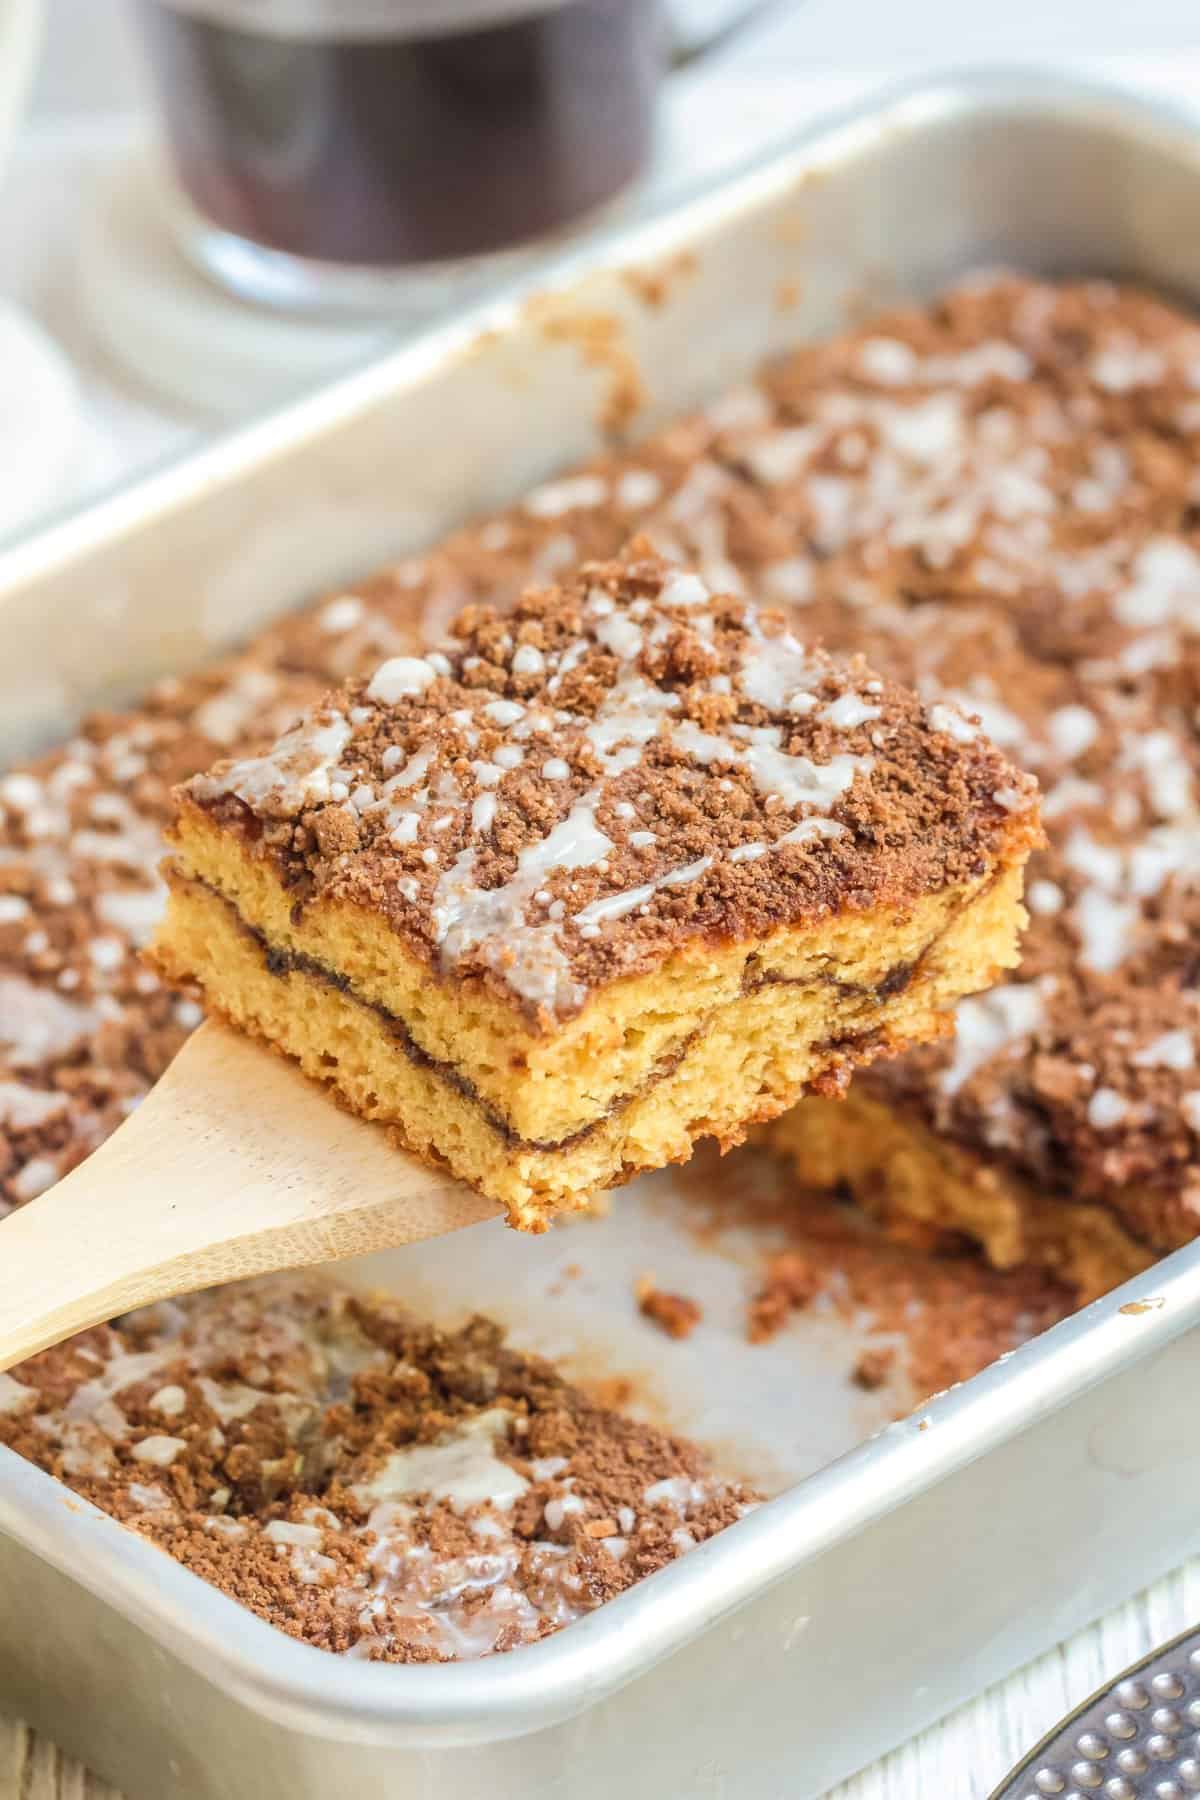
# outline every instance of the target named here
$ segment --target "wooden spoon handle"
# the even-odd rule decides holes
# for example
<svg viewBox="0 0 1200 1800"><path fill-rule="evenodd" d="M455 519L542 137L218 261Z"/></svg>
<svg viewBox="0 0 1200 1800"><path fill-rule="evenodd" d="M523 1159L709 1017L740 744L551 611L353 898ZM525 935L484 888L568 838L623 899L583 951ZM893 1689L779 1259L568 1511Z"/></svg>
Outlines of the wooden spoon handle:
<svg viewBox="0 0 1200 1800"><path fill-rule="evenodd" d="M496 1214L495 1204L393 1147L381 1130L339 1109L288 1062L211 1020L194 1033L150 1095L110 1139L52 1189L0 1223L0 1370L86 1327L142 1304L242 1277L336 1259L446 1233Z"/></svg>

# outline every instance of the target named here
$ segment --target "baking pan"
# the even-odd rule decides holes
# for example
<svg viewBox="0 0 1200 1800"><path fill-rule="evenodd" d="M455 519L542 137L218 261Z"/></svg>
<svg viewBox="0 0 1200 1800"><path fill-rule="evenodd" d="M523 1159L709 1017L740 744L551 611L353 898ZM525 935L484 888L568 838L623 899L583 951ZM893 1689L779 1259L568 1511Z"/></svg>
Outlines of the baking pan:
<svg viewBox="0 0 1200 1800"><path fill-rule="evenodd" d="M520 1341L591 1369L632 1371L639 1397L777 1491L765 1507L551 1640L476 1664L395 1669L330 1657L274 1631L26 1464L0 1452L0 1691L17 1711L140 1800L417 1800L586 1800L618 1790L629 1800L798 1800L816 1794L1187 1556L1197 1545L1200 1247L1188 1248L900 1424L883 1425L886 1402L854 1392L852 1328L814 1313L765 1348L743 1343L740 1322L753 1234L703 1249L687 1227L688 1196L669 1174L642 1181L616 1198L613 1213L528 1242L493 1226L349 1267L350 1280L393 1288L439 1318L482 1307L511 1323ZM709 396L777 346L844 324L848 311L927 292L978 264L1133 277L1177 296L1200 298L1200 142L1191 121L1122 95L1039 74L956 75L898 93L814 132L646 224L597 239L528 283L0 555L0 717L8 750L60 733L82 708L189 665L303 596L437 535L590 451L621 410L634 366L647 384L635 431ZM705 1322L688 1344L668 1345L634 1315L629 1289L647 1267L704 1301Z"/></svg>

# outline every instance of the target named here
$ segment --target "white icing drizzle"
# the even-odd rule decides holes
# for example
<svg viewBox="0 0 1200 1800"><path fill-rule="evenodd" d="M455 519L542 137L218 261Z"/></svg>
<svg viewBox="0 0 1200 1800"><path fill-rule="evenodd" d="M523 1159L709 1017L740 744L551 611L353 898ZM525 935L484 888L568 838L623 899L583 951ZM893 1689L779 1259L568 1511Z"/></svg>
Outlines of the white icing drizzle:
<svg viewBox="0 0 1200 1800"><path fill-rule="evenodd" d="M406 790L414 787L425 778L434 760L434 751L431 747L420 750L406 760L403 751L394 746L384 753L383 763L386 772L395 748L397 752L391 765L394 772L390 773L382 788L383 795L388 795L397 790Z"/></svg>
<svg viewBox="0 0 1200 1800"><path fill-rule="evenodd" d="M775 840L774 849L791 843L801 844L819 839L832 840L847 835L846 828L837 821L818 815L810 815Z"/></svg>
<svg viewBox="0 0 1200 1800"><path fill-rule="evenodd" d="M1083 964L1099 973L1111 973L1133 950L1144 901L1158 893L1169 878L1193 882L1200 874L1200 826L1192 813L1186 820L1153 828L1131 844L1101 844L1083 827L1075 826L1062 849L1065 863L1088 882L1076 900L1070 916L1081 939Z"/></svg>
<svg viewBox="0 0 1200 1800"><path fill-rule="evenodd" d="M67 1000L52 990L15 975L0 974L0 1045L14 1068L34 1067L41 1062L66 1057L76 1050L98 1023L98 1014L93 1007Z"/></svg>
<svg viewBox="0 0 1200 1800"><path fill-rule="evenodd" d="M568 1493L560 1497L549 1500L543 1509L545 1522L550 1531L559 1531L569 1517L578 1516L587 1511L587 1502L580 1496Z"/></svg>
<svg viewBox="0 0 1200 1800"><path fill-rule="evenodd" d="M64 1462L69 1472L103 1474L111 1464L110 1441L124 1439L128 1433L128 1421L113 1397L118 1393L157 1374L162 1365L161 1352L152 1350L138 1353L118 1352L98 1370L97 1374L77 1387L63 1408L61 1431L65 1449ZM153 1450L142 1460L154 1460Z"/></svg>
<svg viewBox="0 0 1200 1800"><path fill-rule="evenodd" d="M1093 711L1079 705L1067 705L1051 713L1047 721L1047 732L1057 753L1070 762L1086 751L1095 741L1099 733L1099 723Z"/></svg>
<svg viewBox="0 0 1200 1800"><path fill-rule="evenodd" d="M774 713L789 712L802 716L813 711L817 704L814 688L822 673L808 649L787 632L771 639L753 632L742 655L739 682L741 691L748 699Z"/></svg>
<svg viewBox="0 0 1200 1800"><path fill-rule="evenodd" d="M486 836L491 830L494 823L497 807L497 798L493 791L485 791L477 796L472 804L470 822L472 834L480 838Z"/></svg>
<svg viewBox="0 0 1200 1800"><path fill-rule="evenodd" d="M747 382L729 389L708 406L705 416L717 430L732 431L755 428L767 423L772 415L766 397L759 388Z"/></svg>
<svg viewBox="0 0 1200 1800"><path fill-rule="evenodd" d="M813 564L805 558L797 557L784 559L766 567L763 572L763 579L766 590L771 597L792 605L800 605L812 599L815 584Z"/></svg>
<svg viewBox="0 0 1200 1800"><path fill-rule="evenodd" d="M623 916L648 902L660 891L688 885L701 878L713 864L713 855L706 855L689 864L672 870L646 883L594 901L582 908L575 916L575 921L584 933L597 929L600 925Z"/></svg>
<svg viewBox="0 0 1200 1800"><path fill-rule="evenodd" d="M636 766L642 760L642 747L657 735L664 718L678 710L680 703L677 694L657 688L637 674L627 673L612 688L594 717L585 728L584 736L596 752L608 773L617 774Z"/></svg>
<svg viewBox="0 0 1200 1800"><path fill-rule="evenodd" d="M1111 1087L1102 1086L1096 1089L1089 1099L1087 1110L1088 1124L1098 1130L1112 1129L1125 1119L1129 1111L1129 1104L1122 1095Z"/></svg>
<svg viewBox="0 0 1200 1800"><path fill-rule="evenodd" d="M279 685L277 677L268 672L251 667L235 673L225 687L199 706L193 715L193 724L216 744L230 746L251 724L261 711L265 703L276 695Z"/></svg>
<svg viewBox="0 0 1200 1800"><path fill-rule="evenodd" d="M68 1095L59 1092L38 1090L19 1082L0 1080L0 1129L14 1132L35 1129L66 1112L68 1104Z"/></svg>
<svg viewBox="0 0 1200 1800"><path fill-rule="evenodd" d="M326 720L305 720L279 739L268 754L234 761L225 770L193 779L192 790L201 800L213 800L230 794L258 813L289 815L329 799L332 773L353 732L348 720L338 712Z"/></svg>
<svg viewBox="0 0 1200 1800"><path fill-rule="evenodd" d="M1139 551L1132 564L1132 579L1113 601L1113 613L1121 623L1136 629L1174 624L1200 633L1200 556L1179 539L1162 537L1151 540Z"/></svg>
<svg viewBox="0 0 1200 1800"><path fill-rule="evenodd" d="M666 606L697 607L705 605L711 598L711 592L697 574L681 571L670 576L660 592L660 602Z"/></svg>
<svg viewBox="0 0 1200 1800"><path fill-rule="evenodd" d="M59 1170L57 1161L50 1157L41 1156L30 1159L10 1180L14 1193L19 1201L27 1202L47 1191L58 1180Z"/></svg>
<svg viewBox="0 0 1200 1800"><path fill-rule="evenodd" d="M626 510L642 510L652 506L661 498L662 485L658 476L650 470L632 468L626 470L618 479L615 492L617 504Z"/></svg>
<svg viewBox="0 0 1200 1800"><path fill-rule="evenodd" d="M22 1383L8 1373L0 1372L0 1413L12 1414L31 1408L37 1404L38 1398L37 1390Z"/></svg>
<svg viewBox="0 0 1200 1800"><path fill-rule="evenodd" d="M334 598L323 605L318 615L318 625L322 632L334 635L340 635L350 630L361 621L365 610L364 603L358 595L344 594Z"/></svg>
<svg viewBox="0 0 1200 1800"><path fill-rule="evenodd" d="M1043 796L1041 809L1043 820L1053 821L1075 810L1100 805L1104 797L1104 791L1097 783L1067 775L1053 785Z"/></svg>
<svg viewBox="0 0 1200 1800"><path fill-rule="evenodd" d="M576 802L569 812L543 839L521 850L513 877L499 888L481 889L474 883L475 847L467 846L438 880L432 910L435 935L443 960L451 966L471 950L482 947L485 959L526 1001L561 1011L579 1003L582 992L571 977L567 957L552 924L532 925L526 921L526 905L553 871L585 867L601 861L615 849L612 841L596 826L595 791Z"/></svg>
<svg viewBox="0 0 1200 1800"><path fill-rule="evenodd" d="M1039 1029L1044 1017L1043 999L1036 984L1014 983L994 988L990 992L961 1001L956 1010L957 1033L953 1060L941 1075L940 1085L944 1094L952 1096L984 1065L1003 1052L1014 1050Z"/></svg>
<svg viewBox="0 0 1200 1800"><path fill-rule="evenodd" d="M993 743L1028 759L1029 739L1026 727L1020 717L1007 707L991 692L983 691L986 678L980 678L969 692L956 692L943 695L941 699L952 702L964 712L978 716L981 730ZM942 724L938 729L950 729Z"/></svg>
<svg viewBox="0 0 1200 1800"><path fill-rule="evenodd" d="M1194 1068L1196 1061L1196 1048L1195 1039L1192 1032L1182 1028L1165 1031L1131 1058L1134 1066L1145 1068L1160 1068L1181 1072Z"/></svg>
<svg viewBox="0 0 1200 1800"><path fill-rule="evenodd" d="M131 1455L137 1461L149 1463L158 1467L169 1467L182 1450L186 1449L186 1440L160 1434L145 1437L132 1448Z"/></svg>
<svg viewBox="0 0 1200 1800"><path fill-rule="evenodd" d="M929 721L932 728L949 736L961 743L971 742L979 736L979 727L974 724L956 707L938 702L929 707Z"/></svg>
<svg viewBox="0 0 1200 1800"><path fill-rule="evenodd" d="M583 474L543 485L532 492L524 502L525 511L532 517L544 519L559 517L572 510L593 508L603 504L608 495L608 484L598 476Z"/></svg>
<svg viewBox="0 0 1200 1800"><path fill-rule="evenodd" d="M148 942L161 919L166 905L167 889L161 882L156 882L148 889L130 889L101 893L96 900L97 915L106 923L123 932L133 944L140 946Z"/></svg>
<svg viewBox="0 0 1200 1800"><path fill-rule="evenodd" d="M882 708L864 701L861 697L852 693L845 693L824 707L818 715L821 719L839 729L851 729L879 718L882 714Z"/></svg>
<svg viewBox="0 0 1200 1800"><path fill-rule="evenodd" d="M1114 341L1094 354L1089 365L1089 377L1098 386L1110 393L1124 393L1138 387L1152 385L1166 374L1166 365L1161 355L1148 347L1140 345L1132 339Z"/></svg>
<svg viewBox="0 0 1200 1800"><path fill-rule="evenodd" d="M394 705L401 699L421 694L436 678L434 669L424 658L398 657L384 662L376 671L366 690L367 698L383 705Z"/></svg>
<svg viewBox="0 0 1200 1800"><path fill-rule="evenodd" d="M860 370L869 379L885 385L909 385L917 380L918 358L916 352L909 346L898 340L875 336L864 341L859 350L857 359Z"/></svg>
<svg viewBox="0 0 1200 1800"><path fill-rule="evenodd" d="M1065 903L1065 897L1061 888L1054 882L1044 878L1038 878L1030 883L1026 893L1026 900L1030 910L1040 916L1054 916L1061 911Z"/></svg>
<svg viewBox="0 0 1200 1800"><path fill-rule="evenodd" d="M495 1455L496 1444L508 1438L511 1416L504 1408L492 1408L474 1415L469 1421L429 1444L414 1444L392 1453L376 1474L352 1490L363 1503L393 1503L420 1496L448 1500L457 1512L484 1501L503 1508L511 1505L530 1486L526 1479Z"/></svg>
<svg viewBox="0 0 1200 1800"><path fill-rule="evenodd" d="M960 454L963 446L963 408L959 395L942 393L900 408L882 402L876 406L874 417L887 445L901 456L917 463L932 466Z"/></svg>
<svg viewBox="0 0 1200 1800"><path fill-rule="evenodd" d="M314 1524L292 1522L281 1520L272 1520L264 1528L263 1535L276 1544L292 1547L319 1549L323 1540L323 1533L320 1527Z"/></svg>
<svg viewBox="0 0 1200 1800"><path fill-rule="evenodd" d="M805 805L825 808L843 796L857 775L868 773L873 759L840 754L824 764L816 764L807 756L790 754L781 749L782 733L779 727L733 727L741 742L701 730L690 721L683 721L673 730L672 737L693 759L703 764L724 763L745 766L757 790L765 795L776 795L789 809Z"/></svg>
<svg viewBox="0 0 1200 1800"><path fill-rule="evenodd" d="M883 388L909 384L899 378L902 369L922 383L940 383L950 391L902 398L842 388L813 396L813 412L804 426L769 429L738 444L738 458L766 485L799 483L811 513L811 533L818 548L829 555L874 536L885 536L898 547L912 546L934 568L947 566L979 532L1004 580L1011 565L1027 566L1056 501L1046 482L1047 452L1009 410L992 406L977 418L966 409L962 390L996 376L1013 380L1030 362L1018 346L996 340L953 355L919 358L898 340L874 339L859 348L860 367L876 364ZM1051 439L1059 420L1033 422ZM830 452L845 474L830 472Z"/></svg>
<svg viewBox="0 0 1200 1800"><path fill-rule="evenodd" d="M482 710L485 717L492 723L502 728L508 727L518 723L524 717L525 709L519 702L497 698L485 704Z"/></svg>
<svg viewBox="0 0 1200 1800"><path fill-rule="evenodd" d="M151 1398L149 1406L166 1418L177 1416L186 1409L186 1391L177 1384L168 1384L159 1389Z"/></svg>
<svg viewBox="0 0 1200 1800"><path fill-rule="evenodd" d="M739 456L757 479L771 486L785 485L799 475L820 444L822 434L816 427L792 427L773 430L767 435L739 448Z"/></svg>
<svg viewBox="0 0 1200 1800"><path fill-rule="evenodd" d="M681 1511L702 1501L705 1492L704 1484L685 1476L667 1477L650 1485L642 1493L643 1504L653 1507L666 1506Z"/></svg>
<svg viewBox="0 0 1200 1800"><path fill-rule="evenodd" d="M641 652L644 644L644 634L638 625L626 615L614 613L610 617L602 618L595 626L595 635L600 644L622 660L629 661L636 659Z"/></svg>
<svg viewBox="0 0 1200 1800"><path fill-rule="evenodd" d="M1124 733L1118 765L1121 769L1139 772L1144 779L1152 807L1157 814L1166 819L1182 818L1195 810L1192 769L1182 742L1172 731L1157 729L1145 733ZM1200 819L1195 824L1200 830Z"/></svg>
<svg viewBox="0 0 1200 1800"><path fill-rule="evenodd" d="M1096 973L1111 973L1126 959L1133 946L1133 939L1140 916L1140 909L1135 901L1118 900L1097 886L1084 888L1072 909L1071 917L1081 940L1081 962Z"/></svg>

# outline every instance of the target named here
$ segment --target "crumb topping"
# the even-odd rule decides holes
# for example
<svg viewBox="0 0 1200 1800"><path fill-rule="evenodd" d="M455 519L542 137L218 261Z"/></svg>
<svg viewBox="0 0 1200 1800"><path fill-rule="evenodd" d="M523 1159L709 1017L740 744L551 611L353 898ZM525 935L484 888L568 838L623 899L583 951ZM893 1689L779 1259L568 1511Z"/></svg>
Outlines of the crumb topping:
<svg viewBox="0 0 1200 1800"><path fill-rule="evenodd" d="M1064 288L1007 280L963 286L933 308L901 314L841 343L799 353L766 380L760 417L725 429L730 455L782 516L796 520L820 549L802 607L803 626L838 651L858 651L937 705L946 698L974 711L991 737L1039 780L1049 845L1031 860L1025 893L1032 920L1018 976L1006 986L960 1004L956 1043L923 1050L865 1077L880 1094L916 1107L938 1131L1010 1161L1047 1190L1115 1205L1137 1235L1161 1248L1187 1240L1200 1225L1200 962L1200 539L1195 472L1200 416L1200 328L1149 297L1098 282Z"/></svg>
<svg viewBox="0 0 1200 1800"><path fill-rule="evenodd" d="M1200 974L1193 948L1200 935L1197 805L1200 607L1200 327L1180 312L1136 291L1098 282L1055 285L1016 278L966 282L940 299L800 350L639 446L548 484L511 508L277 623L249 649L183 681L160 683L139 709L91 718L76 739L0 783L0 1205L15 1205L44 1189L99 1141L148 1088L199 1014L161 989L136 954L159 906L154 872L171 786L222 757L261 752L328 688L438 639L470 604L510 608L530 582L548 584L588 559L613 558L639 530L658 554L695 571L713 593L746 594L790 610L795 635L841 656L854 655L922 694L932 726L952 735L973 715L993 742L1041 781L1049 846L1030 863L1024 968L1002 993L964 1007L960 1029L972 1050L925 1050L858 1078L981 1154L1019 1169L1047 1191L1101 1200L1158 1249L1187 1240L1200 1224L1200 1064ZM565 759L546 756L545 781L568 778Z"/></svg>
<svg viewBox="0 0 1200 1800"><path fill-rule="evenodd" d="M701 1305L689 1296L668 1291L658 1287L651 1275L641 1277L636 1283L634 1291L640 1313L671 1339L681 1340L690 1337L703 1317Z"/></svg>
<svg viewBox="0 0 1200 1800"><path fill-rule="evenodd" d="M650 966L687 938L749 937L850 906L896 903L986 871L1022 819L1034 835L1034 787L990 746L966 716L945 705L940 729L913 697L857 661L841 666L795 637L780 614L710 591L700 577L651 556L590 566L560 587L526 591L511 612L468 608L439 649L392 659L320 704L266 754L225 764L187 784L184 794L271 857L301 906L314 897L346 900L379 912L444 970L500 983L536 1014L563 1017L579 1009L595 985Z"/></svg>
<svg viewBox="0 0 1200 1800"><path fill-rule="evenodd" d="M277 1627L324 1650L375 1661L436 1662L485 1656L537 1640L582 1616L751 1511L757 1495L714 1474L699 1448L591 1401L544 1361L509 1350L498 1327L479 1317L452 1333L418 1323L391 1301L365 1302L316 1280L285 1277L231 1288L143 1311L44 1353L0 1378L0 1439Z"/></svg>
<svg viewBox="0 0 1200 1800"><path fill-rule="evenodd" d="M702 1151L683 1178L695 1216L694 1233L703 1246L744 1259L747 1244L758 1246L750 1262L758 1277L746 1311L745 1332L751 1343L764 1343L813 1319L839 1320L856 1352L846 1377L867 1392L883 1389L897 1416L904 1416L934 1394L963 1381L1073 1312L1078 1302L1074 1291L1034 1264L1001 1271L986 1264L980 1251L953 1231L906 1214L873 1220L852 1204L832 1204L827 1189L807 1187L790 1178L774 1155L753 1149L719 1162L711 1150Z"/></svg>
<svg viewBox="0 0 1200 1800"><path fill-rule="evenodd" d="M421 607L408 589L381 578L376 608L359 596L341 595L271 629L250 649L183 680L162 680L136 711L92 715L76 737L36 761L0 776L0 1214L44 1192L114 1130L157 1078L202 1016L195 998L166 990L139 955L161 916L166 894L158 873L173 786L216 757L281 733L325 688L347 657L374 661L413 642Z"/></svg>

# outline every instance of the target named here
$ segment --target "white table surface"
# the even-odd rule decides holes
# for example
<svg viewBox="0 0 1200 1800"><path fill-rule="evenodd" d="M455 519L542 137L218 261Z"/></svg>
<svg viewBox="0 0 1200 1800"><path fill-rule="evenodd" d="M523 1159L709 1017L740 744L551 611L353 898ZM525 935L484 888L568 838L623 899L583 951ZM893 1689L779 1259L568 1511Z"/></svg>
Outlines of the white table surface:
<svg viewBox="0 0 1200 1800"><path fill-rule="evenodd" d="M1200 104L1200 8L1191 0L1140 0L1135 8L1108 0L1049 0L985 7L960 0L807 0L760 27L715 71L705 71L672 101L671 137L685 174L716 169L808 112L841 103L880 79L971 60L1067 62ZM76 494L83 495L203 436L203 423L164 406L113 367L96 348L76 306L73 275L78 224L118 151L142 125L145 105L141 71L117 0L49 0L48 42L28 125L0 190L0 292L18 299L40 318L76 363L86 419L75 471ZM1200 1619L1199 1559L1001 1684L838 1789L832 1800L982 1800L1026 1749L1101 1683L1157 1644ZM0 1721L0 1800L82 1800L110 1793L17 1724ZM721 109L707 105L706 83L728 81ZM870 42L875 69L860 69L862 43ZM713 117L725 120L725 135L713 138Z"/></svg>

